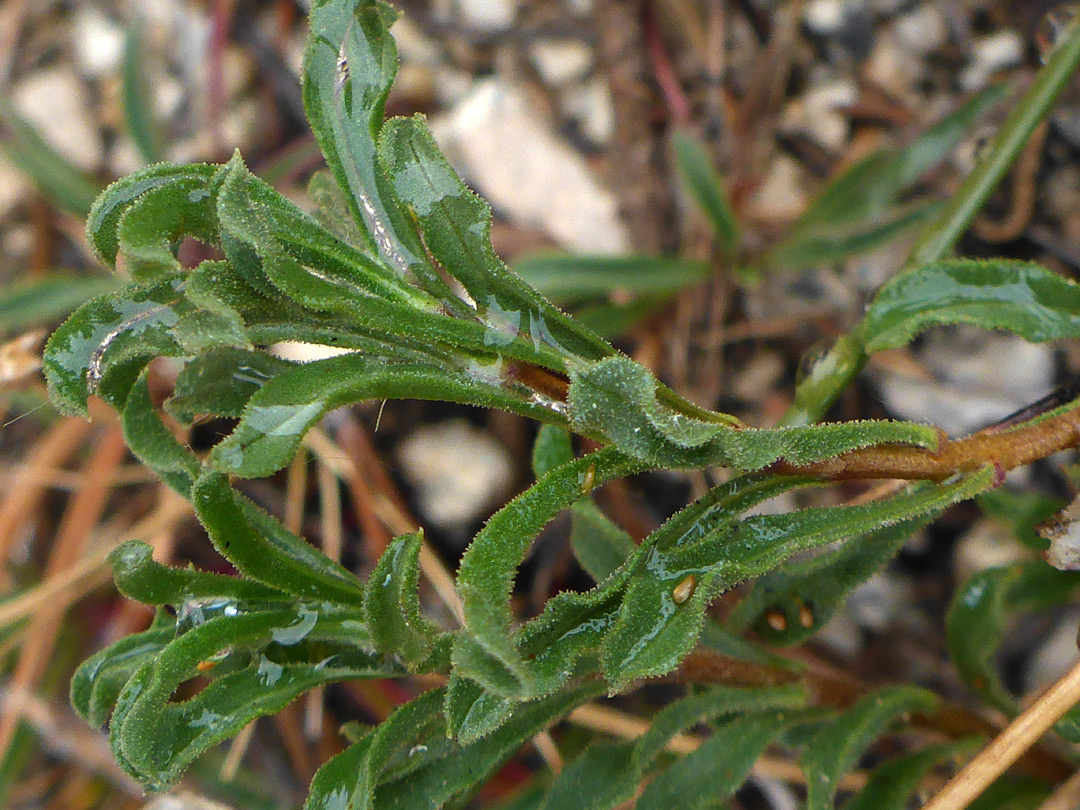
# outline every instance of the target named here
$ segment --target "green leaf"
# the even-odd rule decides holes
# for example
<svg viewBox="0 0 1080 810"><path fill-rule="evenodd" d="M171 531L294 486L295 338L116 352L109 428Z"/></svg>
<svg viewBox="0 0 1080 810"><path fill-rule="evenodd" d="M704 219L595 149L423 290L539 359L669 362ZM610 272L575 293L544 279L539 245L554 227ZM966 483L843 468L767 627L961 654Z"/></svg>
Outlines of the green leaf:
<svg viewBox="0 0 1080 810"><path fill-rule="evenodd" d="M615 291L624 291L640 295L669 295L704 281L709 276L709 265L705 262L677 257L657 257L641 255L614 256L544 253L530 256L515 263L512 270L525 282L553 300L564 303L605 297Z"/></svg>
<svg viewBox="0 0 1080 810"><path fill-rule="evenodd" d="M595 685L566 691L560 695L520 705L510 720L493 734L464 745L448 739L445 721L439 711L443 698L442 690L433 690L400 707L383 723L342 754L329 761L316 776L305 810L321 810L383 808L436 810L452 801L466 799L528 739L575 706L595 696L599 692Z"/></svg>
<svg viewBox="0 0 1080 810"><path fill-rule="evenodd" d="M79 217L86 216L99 192L99 187L96 182L54 150L29 123L19 115L9 95L0 95L0 149L16 168L27 176L51 201L64 210Z"/></svg>
<svg viewBox="0 0 1080 810"><path fill-rule="evenodd" d="M1067 603L1080 587L1080 575L1051 568L1042 561L1034 560L1005 567L987 569L976 574L957 591L946 615L946 629L950 656L962 680L984 701L1009 715L1019 714L1019 700L1009 693L1002 682L995 663L997 652L1004 639L1010 617L1021 611L1032 612ZM1080 739L1080 710L1073 709L1055 728L1072 741Z"/></svg>
<svg viewBox="0 0 1080 810"><path fill-rule="evenodd" d="M931 264L898 276L881 288L871 304L861 325L861 331L868 353L903 346L924 330L934 325L966 323L989 329L1008 330L1031 342L1042 342L1080 335L1080 285L1033 263L1005 260L950 260Z"/></svg>
<svg viewBox="0 0 1080 810"><path fill-rule="evenodd" d="M212 415L239 418L247 402L267 381L293 367L292 363L275 357L263 351L254 351L229 347L219 347L200 354L187 363L177 378L172 396L165 402L164 409L181 423L190 424L200 415Z"/></svg>
<svg viewBox="0 0 1080 810"><path fill-rule="evenodd" d="M237 607L242 603L265 603L275 601L291 601L291 597L284 592L247 579L202 571L165 566L153 560L151 547L143 542L131 540L123 544L110 553L108 560L112 568L117 589L129 598L150 605L171 605L180 612L202 611L204 615L220 612L229 605Z"/></svg>
<svg viewBox="0 0 1080 810"><path fill-rule="evenodd" d="M913 794L928 772L939 762L967 758L974 754L986 743L981 737L970 737L958 741L934 745L913 753L894 758L875 768L866 784L843 805L843 810L906 810Z"/></svg>
<svg viewBox="0 0 1080 810"><path fill-rule="evenodd" d="M122 90L123 106L126 128L142 158L148 164L154 164L161 160L163 136L161 129L153 115L153 103L152 88L148 80L149 72L145 63L147 57L142 24L136 19L129 24L125 39L122 70Z"/></svg>
<svg viewBox="0 0 1080 810"><path fill-rule="evenodd" d="M772 570L756 580L746 597L729 613L727 627L740 633L752 625L759 636L769 643L783 645L799 643L814 634L824 626L847 595L891 559L911 536L929 521L929 515L846 540L841 547L804 561L790 563ZM784 629L778 631L766 619L767 615L779 614L785 618Z"/></svg>
<svg viewBox="0 0 1080 810"><path fill-rule="evenodd" d="M123 412L123 427L125 439L129 448L134 454L177 492L186 498L190 497L192 487L200 472L201 465L193 452L181 444L163 423L152 401L147 378L148 371L144 370L129 393Z"/></svg>
<svg viewBox="0 0 1080 810"><path fill-rule="evenodd" d="M740 716L721 724L699 748L679 760L647 785L637 803L638 810L664 810L675 807L692 810L716 807L717 803L729 797L742 785L755 762L767 746L773 743L798 717L781 712L772 714Z"/></svg>
<svg viewBox="0 0 1080 810"><path fill-rule="evenodd" d="M302 605L248 613L226 610L193 626L144 663L132 675L117 700L110 726L110 742L119 761L133 776L157 791L173 785L193 759L215 744L235 734L256 717L276 713L296 697L318 685L350 678L388 677L401 671L367 651L369 641L358 613L328 612L317 606ZM181 702L169 699L181 684L203 673L213 678L197 695Z"/></svg>
<svg viewBox="0 0 1080 810"><path fill-rule="evenodd" d="M531 676L515 645L509 601L514 575L532 541L548 522L594 487L614 478L641 471L642 465L618 452L608 448L556 468L494 515L475 538L463 557L458 572L458 591L462 599L466 632L457 639L454 650L454 661L460 673L505 696L525 697L532 694Z"/></svg>
<svg viewBox="0 0 1080 810"><path fill-rule="evenodd" d="M862 699L814 734L807 744L802 759L802 765L806 773L808 793L807 810L832 810L840 777L855 766L864 749L899 717L909 712L932 712L939 702L931 692L913 687L891 687L879 691Z"/></svg>
<svg viewBox="0 0 1080 810"><path fill-rule="evenodd" d="M364 587L353 574L289 531L276 520L246 498L233 491L224 475L207 470L198 478L192 492L192 503L213 544L241 573L267 585L301 597L317 600L334 600L343 604L362 606L364 597Z"/></svg>
<svg viewBox="0 0 1080 810"><path fill-rule="evenodd" d="M675 156L675 162L683 181L698 205L710 220L718 246L723 253L730 256L737 252L739 240L739 227L730 201L710 157L701 143L686 131L676 129L671 135L671 143Z"/></svg>
<svg viewBox="0 0 1080 810"><path fill-rule="evenodd" d="M180 166L171 164L156 164L128 175L108 186L94 202L87 218L86 230L89 243L101 260L110 267L115 265L120 246L119 231L123 215L146 193L176 184L189 185L194 189L209 187L219 167L206 164L192 164Z"/></svg>
<svg viewBox="0 0 1080 810"><path fill-rule="evenodd" d="M899 422L851 422L770 430L733 427L732 417L715 413L713 422L681 414L658 399L657 383L647 370L625 357L611 357L571 374L569 401L572 427L581 433L606 436L620 451L657 467L699 467L716 463L744 470L758 470L782 457L795 465L825 459L850 450L881 443L902 443L934 448L939 440L937 431L926 426Z"/></svg>
<svg viewBox="0 0 1080 810"><path fill-rule="evenodd" d="M439 150L421 115L409 119L399 118L389 120L381 133L379 154L399 198L415 218L423 235L424 247L436 265L460 282L476 305L476 316L499 336L501 332L558 348L562 353L593 360L614 354L612 347L561 312L511 272L496 255L490 241L491 213L488 205L464 185Z"/></svg>
<svg viewBox="0 0 1080 810"><path fill-rule="evenodd" d="M88 302L78 309L49 339L43 357L44 370L53 400L64 412L85 415L88 393L97 393L120 411L128 391L145 365L156 356L180 356L184 351L168 331L192 308L183 298L179 279L148 287L132 284Z"/></svg>
<svg viewBox="0 0 1080 810"><path fill-rule="evenodd" d="M531 460L533 474L538 480L552 470L573 460L574 453L569 433L564 429L551 425L540 425L533 447Z"/></svg>
<svg viewBox="0 0 1080 810"><path fill-rule="evenodd" d="M426 260L423 242L396 196L379 157L377 141L383 122L385 102L397 70L397 49L389 28L397 14L388 4L374 0L322 0L314 4L309 18L311 31L304 64L304 102L308 118L332 174L345 191L354 220L363 224L370 250L398 275L412 277L458 315L467 315L468 308Z"/></svg>
<svg viewBox="0 0 1080 810"><path fill-rule="evenodd" d="M633 743L601 743L592 745L560 773L547 796L543 807L547 810L570 807L586 810L609 810L631 799L650 767L673 737L695 726L724 716L749 712L746 717L735 720L730 732L723 725L702 748L703 754L692 753L653 781L657 788L648 787L639 801L658 802L668 795L673 799L662 807L699 806L682 802L691 801L690 794L709 790L703 782L712 782L715 799L724 798L725 789L732 793L741 783L746 771L767 744L782 728L771 734L763 733L777 725L772 709L801 709L809 698L801 687L773 687L757 688L712 687L669 704L656 715L648 731ZM755 730L770 739L755 748ZM748 738L731 736L737 726ZM679 782L687 791L676 798ZM699 782L686 778L696 770ZM672 780L666 775L676 772L677 776Z"/></svg>
<svg viewBox="0 0 1080 810"><path fill-rule="evenodd" d="M57 272L41 278L29 278L8 286L0 300L0 334L17 332L64 318L89 300L116 290L121 285L118 280L106 277L62 272Z"/></svg>
<svg viewBox="0 0 1080 810"><path fill-rule="evenodd" d="M888 500L856 506L808 509L790 514L753 516L737 522L737 515L770 491L774 494L801 483L773 477L736 479L717 489L713 503L721 513L696 524L693 540L643 546L644 555L636 564L616 625L608 634L603 647L603 670L613 690L623 690L637 679L664 674L674 668L696 643L707 604L723 591L744 580L765 573L795 553L933 513L994 486L994 470L990 466L950 484L923 484Z"/></svg>
<svg viewBox="0 0 1080 810"><path fill-rule="evenodd" d="M570 541L575 557L589 575L597 582L601 582L613 573L637 548L629 535L617 526L590 500L583 500L571 506L571 528Z"/></svg>
<svg viewBox="0 0 1080 810"><path fill-rule="evenodd" d="M148 662L153 660L175 636L174 620L163 611L156 613L153 625L146 631L129 635L107 648L96 653L81 664L72 677L70 689L70 701L76 712L90 724L100 728L107 720L119 695L132 674Z"/></svg>
<svg viewBox="0 0 1080 810"><path fill-rule="evenodd" d="M385 358L363 354L349 354L296 366L266 382L246 403L240 422L231 435L214 448L209 462L218 470L249 478L269 475L288 464L306 432L318 422L326 412L345 404L370 399L428 399L500 408L538 419L555 420L560 418L550 408L510 392L500 385L487 383L436 363L388 363Z"/></svg>
<svg viewBox="0 0 1080 810"><path fill-rule="evenodd" d="M376 650L384 656L399 656L411 672L427 668L440 634L437 627L422 615L419 602L419 569L418 558L422 543L422 534L412 534L395 538L383 553L371 575L365 591L365 612ZM447 652L448 646L442 645Z"/></svg>

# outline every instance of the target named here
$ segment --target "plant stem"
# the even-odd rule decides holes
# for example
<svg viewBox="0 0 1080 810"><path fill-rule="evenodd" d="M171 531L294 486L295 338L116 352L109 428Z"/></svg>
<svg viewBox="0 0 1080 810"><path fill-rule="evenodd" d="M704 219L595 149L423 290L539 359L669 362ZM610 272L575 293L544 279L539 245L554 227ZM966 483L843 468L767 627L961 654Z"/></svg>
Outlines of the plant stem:
<svg viewBox="0 0 1080 810"><path fill-rule="evenodd" d="M927 264L941 260L948 255L1021 151L1032 133L1044 118L1080 62L1080 19L1071 24L1031 86L1000 128L987 156L966 179L945 210L924 232L910 253L902 273L911 272ZM780 421L781 426L805 425L819 420L866 363L861 322L850 334L841 338L797 388L792 406Z"/></svg>

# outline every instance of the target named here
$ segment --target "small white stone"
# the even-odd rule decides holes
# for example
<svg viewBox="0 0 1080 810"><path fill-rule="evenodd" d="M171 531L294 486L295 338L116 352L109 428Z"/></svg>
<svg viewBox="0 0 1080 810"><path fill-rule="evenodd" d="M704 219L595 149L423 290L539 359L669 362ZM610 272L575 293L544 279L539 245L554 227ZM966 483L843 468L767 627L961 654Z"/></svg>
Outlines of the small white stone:
<svg viewBox="0 0 1080 810"><path fill-rule="evenodd" d="M898 18L892 27L899 41L911 52L921 55L932 53L944 45L948 37L948 26L938 5L931 3L923 3L910 13Z"/></svg>
<svg viewBox="0 0 1080 810"><path fill-rule="evenodd" d="M1068 571L1080 570L1080 496L1063 510L1038 527L1038 534L1051 542L1045 556L1048 563L1059 570Z"/></svg>
<svg viewBox="0 0 1080 810"><path fill-rule="evenodd" d="M994 73L1016 65L1022 61L1024 53L1023 40L1017 32L1012 30L1003 30L980 38L974 43L972 62L961 73L959 82L962 89L970 92L983 88Z"/></svg>
<svg viewBox="0 0 1080 810"><path fill-rule="evenodd" d="M503 31L510 28L514 23L518 9L518 0L458 0L458 12L465 25L480 32L491 33Z"/></svg>
<svg viewBox="0 0 1080 810"><path fill-rule="evenodd" d="M559 138L519 89L495 78L481 81L450 112L433 121L432 128L441 147L463 175L498 210L517 223L546 230L561 246L577 251L603 254L627 252L630 242L614 196L600 185L582 155Z"/></svg>
<svg viewBox="0 0 1080 810"><path fill-rule="evenodd" d="M609 143L614 133L615 125L615 111L609 85L605 80L597 78L590 81L567 88L563 96L564 111L569 117L578 121L583 135L594 145L603 145Z"/></svg>
<svg viewBox="0 0 1080 810"><path fill-rule="evenodd" d="M123 57L125 38L122 28L111 20L98 8L91 4L79 4L74 21L74 34L75 56L81 68L86 75L96 77L118 70Z"/></svg>
<svg viewBox="0 0 1080 810"><path fill-rule="evenodd" d="M449 529L460 528L483 515L506 491L512 479L513 467L506 448L485 432L460 418L418 428L403 441L399 450L399 457L404 475L416 487L422 513L434 524Z"/></svg>
<svg viewBox="0 0 1080 810"><path fill-rule="evenodd" d="M782 154L774 159L764 180L748 201L748 209L752 217L761 221L790 221L803 212L808 204L806 185L805 170L796 160L787 155Z"/></svg>
<svg viewBox="0 0 1080 810"><path fill-rule="evenodd" d="M843 26L845 11L843 0L812 0L804 6L802 17L803 22L810 31L821 36L826 36L838 33Z"/></svg>
<svg viewBox="0 0 1080 810"><path fill-rule="evenodd" d="M167 795L157 796L144 805L142 810L232 810L229 806L217 802L197 795L185 792L178 792Z"/></svg>
<svg viewBox="0 0 1080 810"><path fill-rule="evenodd" d="M18 112L32 125L47 143L66 159L84 170L92 171L96 169L101 159L103 149L99 131L92 121L87 93L83 83L71 69L63 67L53 67L34 72L16 86L13 95Z"/></svg>
<svg viewBox="0 0 1080 810"><path fill-rule="evenodd" d="M544 82L551 86L559 86L584 77L590 69L592 62L592 51L586 44L577 40L565 39L544 39L533 43L529 48L529 56Z"/></svg>
<svg viewBox="0 0 1080 810"><path fill-rule="evenodd" d="M923 60L913 58L895 33L887 29L876 37L874 47L867 59L865 69L867 78L891 93L903 97L912 93L924 73L924 64Z"/></svg>
<svg viewBox="0 0 1080 810"><path fill-rule="evenodd" d="M1023 686L1025 694L1038 694L1065 675L1076 662L1077 654L1077 626L1080 615L1076 610L1070 610L1040 642L1025 669Z"/></svg>

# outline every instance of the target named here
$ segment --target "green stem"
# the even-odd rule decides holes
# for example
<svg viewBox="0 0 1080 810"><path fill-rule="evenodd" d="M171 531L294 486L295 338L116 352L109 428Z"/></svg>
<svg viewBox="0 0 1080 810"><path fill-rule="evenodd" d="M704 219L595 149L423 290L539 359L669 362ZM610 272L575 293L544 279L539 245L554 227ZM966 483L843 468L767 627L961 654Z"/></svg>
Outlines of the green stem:
<svg viewBox="0 0 1080 810"><path fill-rule="evenodd" d="M1027 92L1002 125L986 157L967 178L942 214L929 225L911 251L902 272L911 272L927 264L941 260L949 254L1021 151L1035 128L1047 114L1080 62L1080 21L1076 21L1068 29ZM796 388L793 404L780 421L781 426L805 425L819 420L863 367L867 358L863 345L863 323L859 323L849 335L842 337Z"/></svg>

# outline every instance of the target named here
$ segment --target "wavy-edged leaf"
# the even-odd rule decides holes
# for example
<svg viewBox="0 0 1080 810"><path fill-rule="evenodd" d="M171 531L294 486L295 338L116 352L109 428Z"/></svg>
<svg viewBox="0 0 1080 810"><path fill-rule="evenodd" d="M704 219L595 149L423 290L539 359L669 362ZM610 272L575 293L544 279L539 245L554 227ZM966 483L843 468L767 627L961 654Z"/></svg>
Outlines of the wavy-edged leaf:
<svg viewBox="0 0 1080 810"><path fill-rule="evenodd" d="M598 743L589 747L559 774L545 800L545 810L573 807L583 810L609 810L631 799L649 769L671 738L700 723L710 722L724 716L746 713L747 726L742 732L775 727L772 710L799 709L806 705L808 694L800 687L773 687L757 688L711 687L670 704L657 714L646 733L633 743ZM687 772L698 771L699 778L712 783L718 799L723 798L724 789L716 780L738 760L740 767L730 772L732 791L743 781L742 760L749 759L745 767L749 768L767 742L756 749L751 741L754 735L733 746L739 740L721 727L714 735L715 743L705 742L701 758L692 754L666 772L681 771L674 781L683 783L691 794L704 785L686 781ZM653 783L660 782L656 789L647 788L640 801L653 790L649 802L660 801L675 790L671 780L662 773ZM660 805L667 808L689 806L678 800ZM770 741L775 735L764 735Z"/></svg>
<svg viewBox="0 0 1080 810"><path fill-rule="evenodd" d="M334 810L345 807L355 810L394 808L398 810L436 810L451 801L465 799L527 740L575 706L595 696L599 690L595 685L565 691L559 695L523 704L516 709L512 718L493 734L464 745L449 740L440 708L443 702L442 690L433 690L398 708L385 722L369 733L356 745L327 763L316 776L305 810Z"/></svg>
<svg viewBox="0 0 1080 810"><path fill-rule="evenodd" d="M676 129L671 136L671 144L675 157L676 165L685 184L697 204L709 219L719 248L726 255L732 255L737 251L739 240L739 226L727 193L709 155L702 144L688 132Z"/></svg>
<svg viewBox="0 0 1080 810"><path fill-rule="evenodd" d="M531 676L515 645L509 600L514 575L532 541L547 523L593 488L611 479L642 471L642 465L615 450L605 449L556 468L494 515L472 542L462 559L458 574L457 587L463 603L466 631L455 643L454 660L461 673L506 696L529 696Z"/></svg>
<svg viewBox="0 0 1080 810"><path fill-rule="evenodd" d="M716 807L717 803L730 797L743 783L757 759L768 746L798 719L798 715L780 712L767 714L754 714L737 717L718 726L699 748L679 760L647 784L636 805L639 810L664 810L675 807L691 810Z"/></svg>
<svg viewBox="0 0 1080 810"><path fill-rule="evenodd" d="M678 257L635 255L618 256L541 253L516 261L512 270L527 283L543 294L560 303L571 303L586 299L605 297L615 291L624 291L640 295L670 295L692 285L699 284L708 277L709 267L706 262Z"/></svg>
<svg viewBox="0 0 1080 810"><path fill-rule="evenodd" d="M756 580L746 597L729 613L727 627L739 633L752 625L759 636L769 643L783 645L799 643L817 632L831 617L844 598L857 586L868 578L894 556L911 536L929 521L929 516L901 522L881 530L846 540L841 547L804 561L797 561L772 570ZM779 614L785 618L783 629L777 629L765 617Z"/></svg>
<svg viewBox="0 0 1080 810"><path fill-rule="evenodd" d="M290 595L252 580L186 568L175 568L156 562L152 556L152 547L140 541L131 540L111 551L108 560L112 568L117 589L127 597L149 605L172 605L180 613L201 610L203 616L212 615L213 611L221 612L229 605L239 609L241 604L256 604L277 601L293 601Z"/></svg>
<svg viewBox="0 0 1080 810"><path fill-rule="evenodd" d="M818 730L808 741L801 762L806 774L808 791L807 810L832 810L840 777L854 767L865 748L903 714L914 712L931 712L937 706L938 698L926 690L913 687L890 687L876 692L862 699Z"/></svg>
<svg viewBox="0 0 1080 810"><path fill-rule="evenodd" d="M1005 329L1031 342L1042 342L1080 335L1080 285L1034 263L1008 260L961 260L937 262L897 276L880 289L868 309L860 328L867 352L875 352L904 345L924 330L935 325L966 323L989 329Z"/></svg>
<svg viewBox="0 0 1080 810"><path fill-rule="evenodd" d="M371 652L361 615L357 612L325 612L318 606L303 605L249 613L224 611L183 633L135 671L119 696L110 725L110 742L120 762L133 776L154 789L164 789L174 784L193 759L215 744L235 734L256 717L277 713L296 697L319 685L349 678L386 677L401 673L399 669ZM203 673L214 678L194 696L184 701L170 700L178 686Z"/></svg>
<svg viewBox="0 0 1080 810"><path fill-rule="evenodd" d="M962 680L988 704L1010 715L1016 715L1020 709L1019 700L1005 688L995 664L995 657L1005 635L1010 617L1021 611L1035 611L1066 603L1080 586L1080 574L1056 570L1042 561L1033 560L1005 567L987 569L974 575L955 594L946 617L946 630L950 656ZM1080 738L1080 710L1073 709L1054 728L1073 742Z"/></svg>
<svg viewBox="0 0 1080 810"><path fill-rule="evenodd" d="M81 664L72 677L70 688L70 700L75 711L91 725L99 727L105 724L122 690L134 672L156 657L175 636L175 623L172 617L159 610L151 627L145 631L129 635L105 649L96 653Z"/></svg>
<svg viewBox="0 0 1080 810"><path fill-rule="evenodd" d="M99 258L111 268L115 265L120 246L119 232L122 218L129 208L143 195L151 191L177 184L185 185L192 184L201 188L208 188L221 167L207 164L178 165L162 163L132 173L109 185L95 201L87 219L86 230L89 243Z"/></svg>
<svg viewBox="0 0 1080 810"><path fill-rule="evenodd" d="M44 352L43 365L53 401L66 413L85 415L88 393L97 393L120 411L128 391L145 365L156 356L181 356L184 350L169 332L192 307L184 298L180 278L148 287L132 284L88 302L81 307L50 337Z"/></svg>
<svg viewBox="0 0 1080 810"><path fill-rule="evenodd" d="M422 534L410 534L395 538L382 554L367 584L364 603L368 624L376 650L384 655L400 657L411 672L428 666L440 638L439 629L422 615L419 602L419 567L418 558L422 543ZM449 653L449 644L441 644L442 652Z"/></svg>
<svg viewBox="0 0 1080 810"><path fill-rule="evenodd" d="M933 745L913 753L894 758L875 768L866 784L843 805L843 810L906 810L913 794L929 771L943 761L965 759L977 752L986 743L982 737L969 737L958 741Z"/></svg>
<svg viewBox="0 0 1080 810"><path fill-rule="evenodd" d="M622 690L637 679L663 674L674 668L696 643L708 602L737 583L770 570L793 554L930 514L994 486L994 469L988 466L951 484L924 484L887 500L856 506L808 509L790 514L753 516L737 522L735 518L747 505L705 526L694 541L668 546L650 546L636 566L617 621L603 643L603 672L613 690ZM775 487L777 492L798 484L767 477L756 484ZM742 479L735 479L724 487L737 487Z"/></svg>
<svg viewBox="0 0 1080 810"><path fill-rule="evenodd" d="M123 260L124 267L134 280L145 283L153 283L180 271L181 267L175 253L182 236L192 236L210 245L217 241L217 226L212 197L221 173L190 172L173 174L169 182L145 189L125 205L119 217L116 238L118 242L117 258Z"/></svg>
<svg viewBox="0 0 1080 810"><path fill-rule="evenodd" d="M354 353L298 365L267 382L248 400L237 428L211 452L211 464L217 469L247 478L266 476L287 465L305 434L329 411L344 404L370 399L427 399L494 407L549 421L561 420L561 416L550 408L498 385L484 382L435 363L389 363L383 358Z"/></svg>
<svg viewBox="0 0 1080 810"><path fill-rule="evenodd" d="M398 197L414 217L422 230L424 247L436 264L461 283L476 306L477 317L497 333L504 329L529 341L557 346L563 353L596 360L614 354L612 347L544 299L537 291L512 274L495 253L490 241L491 213L488 204L466 187L439 150L422 116L390 119L380 133L379 155Z"/></svg>
<svg viewBox="0 0 1080 810"><path fill-rule="evenodd" d="M353 574L289 531L275 519L229 486L227 476L208 470L198 478L192 492L192 503L213 544L241 573L267 585L301 597L316 600L333 600L341 603L362 606L364 597L364 586Z"/></svg>
<svg viewBox="0 0 1080 810"><path fill-rule="evenodd" d="M732 423L733 418L716 413L714 422L680 414L659 400L656 381L643 367L624 357L610 357L572 374L569 398L571 423L577 431L605 436L624 453L656 466L691 467L720 464L750 471L758 470L781 458L798 465L824 459L855 449L881 443L899 443L935 448L939 439L938 432L928 426L899 422L850 422L770 430L739 427Z"/></svg>
<svg viewBox="0 0 1080 810"><path fill-rule="evenodd" d="M388 4L375 0L321 0L313 5L310 16L311 33L304 63L303 99L309 122L334 177L348 193L348 203L356 223L363 223L371 252L401 276L411 276L457 315L467 316L469 309L426 259L422 240L397 197L379 158L377 140L383 124L385 102L397 70L397 48L389 29L397 14Z"/></svg>

